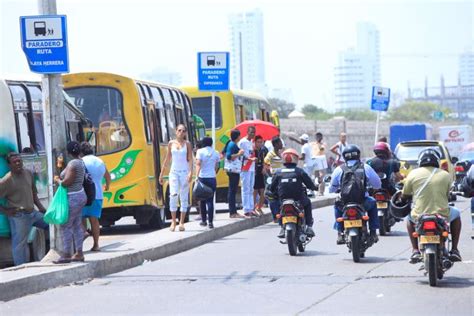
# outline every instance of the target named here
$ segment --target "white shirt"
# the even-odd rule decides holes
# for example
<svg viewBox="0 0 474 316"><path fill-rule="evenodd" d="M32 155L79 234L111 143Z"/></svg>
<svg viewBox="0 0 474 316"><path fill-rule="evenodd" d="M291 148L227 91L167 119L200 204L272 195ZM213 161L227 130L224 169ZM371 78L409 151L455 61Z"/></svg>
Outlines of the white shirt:
<svg viewBox="0 0 474 316"><path fill-rule="evenodd" d="M312 166L313 162L312 155L312 148L310 144L308 143L306 143L302 145L301 150L301 154L303 154L305 155L304 162L305 166Z"/></svg>
<svg viewBox="0 0 474 316"><path fill-rule="evenodd" d="M198 177L203 178L215 178L216 176L215 168L220 159L219 154L209 146L204 148L197 150L196 155L196 159L201 161L201 169Z"/></svg>
<svg viewBox="0 0 474 316"><path fill-rule="evenodd" d="M82 159L88 171L92 178L95 185L96 191L96 200L102 200L103 196L102 181L105 175L106 167L103 161L99 158L93 155L85 155Z"/></svg>
<svg viewBox="0 0 474 316"><path fill-rule="evenodd" d="M243 164L246 165L248 161L246 160L249 158L253 151L253 141L247 139L249 138L245 137L240 140L238 144L239 148L243 150L244 152L244 160ZM255 171L255 164L256 163L252 162L248 171Z"/></svg>

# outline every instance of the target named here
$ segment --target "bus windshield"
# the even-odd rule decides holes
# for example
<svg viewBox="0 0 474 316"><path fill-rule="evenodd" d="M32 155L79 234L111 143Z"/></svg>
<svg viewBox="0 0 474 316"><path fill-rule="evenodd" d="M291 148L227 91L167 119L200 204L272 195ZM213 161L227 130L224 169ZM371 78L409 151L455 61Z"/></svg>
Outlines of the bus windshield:
<svg viewBox="0 0 474 316"><path fill-rule="evenodd" d="M102 87L85 87L71 88L66 90L68 94L75 104L92 123L91 130L96 136L96 154L99 155L115 152L124 149L130 145L130 135L123 114L123 101L121 93L116 88Z"/></svg>

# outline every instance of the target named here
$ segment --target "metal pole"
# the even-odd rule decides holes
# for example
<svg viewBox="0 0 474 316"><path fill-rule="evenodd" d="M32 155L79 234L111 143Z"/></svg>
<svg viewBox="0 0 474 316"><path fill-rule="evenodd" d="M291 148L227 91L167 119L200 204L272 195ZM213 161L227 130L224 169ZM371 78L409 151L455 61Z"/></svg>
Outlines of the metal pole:
<svg viewBox="0 0 474 316"><path fill-rule="evenodd" d="M44 75L42 78L42 90L45 132L47 157L48 161L49 197L52 198L53 194L53 182L54 174L58 173L57 157L61 156L65 157L66 139L66 128L64 112L61 75ZM38 4L39 14L44 15L57 15L56 0L38 0ZM50 225L50 247L53 253L47 256L53 255L59 249L61 249L60 239L58 235L59 231L58 226Z"/></svg>
<svg viewBox="0 0 474 316"><path fill-rule="evenodd" d="M215 92L213 92L211 93L212 97L212 105L211 112L212 110L211 117L211 134L213 142L213 148L215 151L216 143L216 136L215 117Z"/></svg>
<svg viewBox="0 0 474 316"><path fill-rule="evenodd" d="M377 112L377 118L376 122L375 137L374 144L377 143L378 139L379 128L380 118L380 113L382 112L378 111Z"/></svg>

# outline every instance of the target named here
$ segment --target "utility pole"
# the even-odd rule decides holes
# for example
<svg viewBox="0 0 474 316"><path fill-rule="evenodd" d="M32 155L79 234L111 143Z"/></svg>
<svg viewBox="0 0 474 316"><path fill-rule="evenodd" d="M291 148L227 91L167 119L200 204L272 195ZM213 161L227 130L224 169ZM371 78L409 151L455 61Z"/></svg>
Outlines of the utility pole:
<svg viewBox="0 0 474 316"><path fill-rule="evenodd" d="M54 175L58 175L63 167L62 163L66 154L66 127L64 111L62 81L61 75L57 74L42 75L43 118L44 122L46 149L48 160L49 195L50 199L53 197L54 189L54 183L53 181ZM57 256L58 250L62 248L61 240L59 234L59 227L50 225L50 252L47 260L53 260ZM39 15L57 15L56 0L38 0Z"/></svg>

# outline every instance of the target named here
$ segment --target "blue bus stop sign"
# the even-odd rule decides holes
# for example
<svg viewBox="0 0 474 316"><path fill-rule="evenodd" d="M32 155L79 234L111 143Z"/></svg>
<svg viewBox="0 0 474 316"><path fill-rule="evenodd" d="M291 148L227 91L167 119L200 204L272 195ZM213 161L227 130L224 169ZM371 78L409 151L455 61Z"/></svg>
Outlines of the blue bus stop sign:
<svg viewBox="0 0 474 316"><path fill-rule="evenodd" d="M380 111L387 111L389 106L390 98L390 89L388 88L378 87L374 86L372 90L371 110Z"/></svg>
<svg viewBox="0 0 474 316"><path fill-rule="evenodd" d="M200 91L229 91L229 52L200 52L198 55L198 87Z"/></svg>
<svg viewBox="0 0 474 316"><path fill-rule="evenodd" d="M31 71L36 73L45 74L69 73L68 50L66 22L66 15L41 15L39 16L24 16L20 17L20 24L22 48L25 54Z"/></svg>

